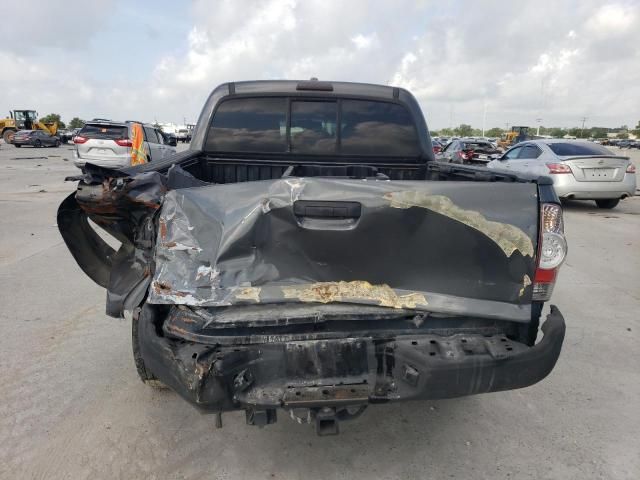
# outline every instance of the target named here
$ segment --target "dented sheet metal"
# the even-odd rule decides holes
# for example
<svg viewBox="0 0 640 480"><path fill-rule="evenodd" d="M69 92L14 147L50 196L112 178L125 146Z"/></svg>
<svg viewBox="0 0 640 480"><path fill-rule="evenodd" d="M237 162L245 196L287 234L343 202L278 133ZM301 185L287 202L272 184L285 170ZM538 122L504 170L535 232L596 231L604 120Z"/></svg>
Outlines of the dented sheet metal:
<svg viewBox="0 0 640 480"><path fill-rule="evenodd" d="M320 178L287 178L272 180L171 190L165 195L158 222L158 234L155 255L155 271L148 298L149 303L200 306L221 306L266 303L347 303L372 305L398 309L437 310L463 310L464 302L488 301L494 306L502 302L525 308L531 301L530 284L523 280L533 277L538 214L535 184L494 183L490 189L485 183L422 181L351 180ZM357 202L361 206L357 218L325 215L328 205L340 210L342 202ZM293 211L297 201L315 202L323 208L304 215Z"/></svg>

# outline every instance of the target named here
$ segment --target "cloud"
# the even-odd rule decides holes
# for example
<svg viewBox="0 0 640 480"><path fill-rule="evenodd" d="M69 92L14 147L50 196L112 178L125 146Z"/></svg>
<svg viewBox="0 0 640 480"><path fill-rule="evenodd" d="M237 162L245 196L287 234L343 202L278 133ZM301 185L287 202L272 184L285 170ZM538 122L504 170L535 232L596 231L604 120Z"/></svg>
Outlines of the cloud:
<svg viewBox="0 0 640 480"><path fill-rule="evenodd" d="M19 18L1 31L0 62L0 100L9 107L25 105L44 111L59 111L65 118L77 115L169 121L195 120L208 93L219 83L236 80L317 77L321 79L393 84L410 89L420 101L430 126L436 128L463 123L481 126L483 109L487 105L487 126L503 126L505 122L534 125L535 118L544 118L543 124L573 126L583 114L599 125L635 124L637 113L629 107L640 103L640 8L635 1L618 2L554 0L531 2L452 2L420 1L377 2L353 0L348 3L325 0L220 0L216 2L196 0L179 21L189 25L180 33L158 25L158 14L148 18L139 12L143 35L154 42L142 44L135 32L124 34L118 23L104 16L104 9L85 2L65 1L64 15L58 14L62 4L52 2L11 5L8 18ZM123 54L101 58L96 49L106 41L121 49ZM10 48L11 40L25 35L23 25L29 25L29 36L19 48ZM153 43L161 40L173 48L153 49Z"/></svg>

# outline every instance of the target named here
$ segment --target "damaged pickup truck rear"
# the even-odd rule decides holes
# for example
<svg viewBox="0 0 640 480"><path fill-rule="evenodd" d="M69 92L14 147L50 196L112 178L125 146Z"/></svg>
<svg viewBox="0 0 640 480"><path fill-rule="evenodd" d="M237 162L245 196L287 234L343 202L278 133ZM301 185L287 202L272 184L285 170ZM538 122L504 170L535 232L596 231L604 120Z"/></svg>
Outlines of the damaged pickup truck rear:
<svg viewBox="0 0 640 480"><path fill-rule="evenodd" d="M548 376L558 359L565 332L564 318L553 305L541 325L540 319L567 251L560 203L549 180L434 161L427 124L414 97L406 90L386 86L314 81L227 82L213 90L202 111L189 150L159 161L117 171L87 164L76 189L58 208L58 228L81 270L107 291L107 314L132 319L133 355L138 373L145 383L170 387L198 409L221 416L226 411L245 410L248 424L261 426L275 422L279 411L315 426L319 434L337 434L340 421L356 417L370 404L421 399L438 399L527 387ZM106 242L102 229L116 239Z"/></svg>

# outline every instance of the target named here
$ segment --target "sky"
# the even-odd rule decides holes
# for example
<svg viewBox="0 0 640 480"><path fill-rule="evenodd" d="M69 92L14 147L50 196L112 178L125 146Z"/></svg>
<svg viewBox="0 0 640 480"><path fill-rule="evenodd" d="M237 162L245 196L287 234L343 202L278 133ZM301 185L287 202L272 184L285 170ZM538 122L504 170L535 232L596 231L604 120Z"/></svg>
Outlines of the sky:
<svg viewBox="0 0 640 480"><path fill-rule="evenodd" d="M0 107L6 116L10 109L36 109L40 114L59 113L66 122L75 116L181 123L195 121L209 92L222 82L261 79L319 79L387 84L407 88L417 97L431 130L467 123L477 128L513 125L576 127L586 117L585 126L635 126L640 120L640 0L434 1L231 0L159 1L23 0L4 4L0 24Z"/></svg>

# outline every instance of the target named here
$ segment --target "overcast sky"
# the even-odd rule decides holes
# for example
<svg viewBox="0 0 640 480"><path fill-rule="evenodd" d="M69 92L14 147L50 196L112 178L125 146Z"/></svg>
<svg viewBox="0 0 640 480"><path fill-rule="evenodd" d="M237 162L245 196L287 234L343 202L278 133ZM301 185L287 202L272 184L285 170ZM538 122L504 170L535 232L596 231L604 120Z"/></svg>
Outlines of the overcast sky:
<svg viewBox="0 0 640 480"><path fill-rule="evenodd" d="M150 2L65 0L21 1L3 3L0 21L0 109L33 108L42 115L56 111L67 121L73 116L169 122L195 121L206 96L218 84L226 81L281 78L359 81L407 87L419 100L431 129L469 123L480 129L486 106L486 127L520 124L535 126L538 117L545 126L577 127L586 116L586 126L634 126L640 119L640 0L608 0L468 1L379 1L351 0L195 1L190 4L167 0Z"/></svg>

